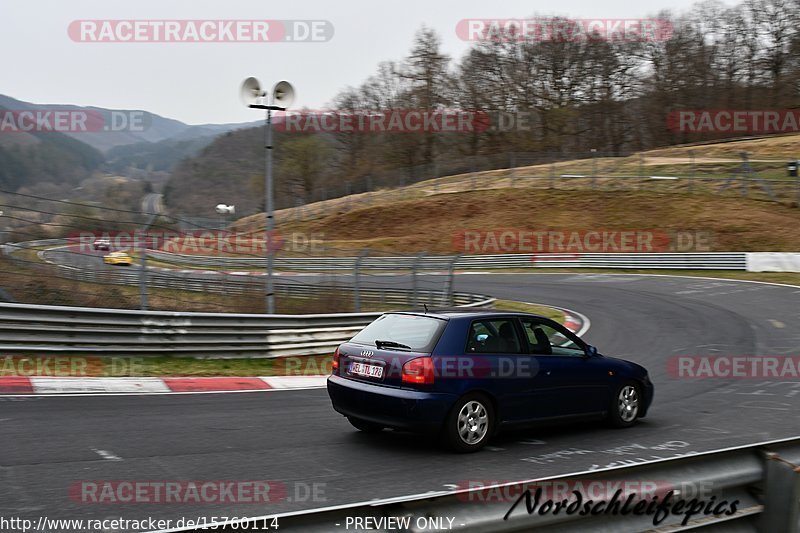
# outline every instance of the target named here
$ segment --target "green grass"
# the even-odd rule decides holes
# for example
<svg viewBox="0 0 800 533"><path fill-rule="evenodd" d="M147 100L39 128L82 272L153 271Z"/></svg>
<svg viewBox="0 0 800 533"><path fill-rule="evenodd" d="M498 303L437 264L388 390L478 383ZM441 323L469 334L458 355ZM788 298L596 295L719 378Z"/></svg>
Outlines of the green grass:
<svg viewBox="0 0 800 533"><path fill-rule="evenodd" d="M157 357L140 358L127 375L144 376L192 376L196 377L211 376L258 376L317 375L330 373L332 354L326 355L289 357L277 359L208 359Z"/></svg>
<svg viewBox="0 0 800 533"><path fill-rule="evenodd" d="M563 312L557 309L543 305L527 303L509 300L504 300L498 299L495 303L495 309L530 313L535 314L549 318L558 322L563 323L565 317Z"/></svg>

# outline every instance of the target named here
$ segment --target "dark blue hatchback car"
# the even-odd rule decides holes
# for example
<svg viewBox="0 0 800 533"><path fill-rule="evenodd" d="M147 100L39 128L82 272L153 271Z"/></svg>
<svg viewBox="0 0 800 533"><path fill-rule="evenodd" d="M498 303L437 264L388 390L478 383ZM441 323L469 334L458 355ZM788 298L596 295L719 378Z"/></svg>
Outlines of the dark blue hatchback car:
<svg viewBox="0 0 800 533"><path fill-rule="evenodd" d="M370 432L388 427L414 431L439 432L446 443L459 452L478 451L499 428L551 420L606 417L612 425L626 428L645 415L653 397L653 386L644 367L628 361L606 357L557 322L540 316L515 312L455 309L426 312L400 312L384 314L337 348L327 387L334 409L345 416L359 430Z"/></svg>

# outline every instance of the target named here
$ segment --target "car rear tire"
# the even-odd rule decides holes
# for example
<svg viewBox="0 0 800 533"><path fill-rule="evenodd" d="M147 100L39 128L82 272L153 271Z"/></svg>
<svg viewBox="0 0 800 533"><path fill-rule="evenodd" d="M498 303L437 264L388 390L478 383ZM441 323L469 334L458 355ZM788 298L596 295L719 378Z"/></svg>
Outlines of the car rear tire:
<svg viewBox="0 0 800 533"><path fill-rule="evenodd" d="M383 426L361 419L354 417L346 417L352 426L361 431L365 433L377 433L383 430Z"/></svg>
<svg viewBox="0 0 800 533"><path fill-rule="evenodd" d="M609 414L609 421L612 426L620 428L629 427L635 424L641 410L642 395L640 387L633 382L625 382L617 388L612 398Z"/></svg>
<svg viewBox="0 0 800 533"><path fill-rule="evenodd" d="M458 400L451 410L445 422L442 435L445 443L454 450L460 453L468 453L475 452L484 447L492 436L495 424L495 414L492 404L486 396L477 393L466 395Z"/></svg>

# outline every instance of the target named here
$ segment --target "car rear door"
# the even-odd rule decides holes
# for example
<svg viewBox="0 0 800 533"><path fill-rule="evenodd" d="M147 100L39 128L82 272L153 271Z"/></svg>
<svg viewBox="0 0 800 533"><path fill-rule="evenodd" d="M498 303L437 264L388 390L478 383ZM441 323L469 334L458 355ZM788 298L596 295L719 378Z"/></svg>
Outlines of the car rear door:
<svg viewBox="0 0 800 533"><path fill-rule="evenodd" d="M526 352L525 342L516 317L493 316L472 320L470 326L464 355L469 358L472 376L477 380L475 387L489 390L497 399L498 417L501 421L518 422L538 417L531 401L533 390L533 378L536 372L535 362L532 356Z"/></svg>

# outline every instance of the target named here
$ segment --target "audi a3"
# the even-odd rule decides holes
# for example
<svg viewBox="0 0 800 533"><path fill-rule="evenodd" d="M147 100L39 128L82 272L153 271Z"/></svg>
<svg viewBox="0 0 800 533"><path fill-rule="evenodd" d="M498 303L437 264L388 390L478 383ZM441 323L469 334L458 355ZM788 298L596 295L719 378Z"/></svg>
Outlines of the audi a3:
<svg viewBox="0 0 800 533"><path fill-rule="evenodd" d="M429 312L396 312L383 314L334 351L332 372L327 381L327 389L335 410L345 416L354 427L365 432L377 432L385 428L438 433L446 444L458 452L479 451L500 429L557 420L604 418L614 427L628 427L646 415L655 391L645 368L635 363L601 355L598 350L557 322L541 316L516 312L454 309Z"/></svg>

